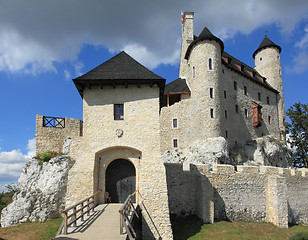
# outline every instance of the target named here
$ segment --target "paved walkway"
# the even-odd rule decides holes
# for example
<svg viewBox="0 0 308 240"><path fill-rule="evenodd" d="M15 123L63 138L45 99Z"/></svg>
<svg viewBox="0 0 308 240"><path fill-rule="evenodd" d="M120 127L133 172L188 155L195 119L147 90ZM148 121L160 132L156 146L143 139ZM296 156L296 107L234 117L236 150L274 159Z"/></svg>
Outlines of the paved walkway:
<svg viewBox="0 0 308 240"><path fill-rule="evenodd" d="M120 235L120 217L119 210L123 204L103 204L96 207L94 213L89 216L86 220L82 222L78 222L77 227L68 227L68 235L60 235L54 239L61 240L106 240L125 240L127 235Z"/></svg>

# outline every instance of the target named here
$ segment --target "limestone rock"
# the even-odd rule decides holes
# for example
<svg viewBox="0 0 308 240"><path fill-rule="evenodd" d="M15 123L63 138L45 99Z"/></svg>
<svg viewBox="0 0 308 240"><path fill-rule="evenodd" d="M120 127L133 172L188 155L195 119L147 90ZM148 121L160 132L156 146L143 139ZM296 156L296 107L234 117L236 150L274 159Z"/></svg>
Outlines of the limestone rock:
<svg viewBox="0 0 308 240"><path fill-rule="evenodd" d="M162 156L163 161L167 163L171 163L202 164L230 164L232 160L229 156L228 148L226 140L222 137L215 138L211 138L203 141L197 141L193 143L186 149L182 150L178 150L166 151Z"/></svg>
<svg viewBox="0 0 308 240"><path fill-rule="evenodd" d="M244 148L246 158L243 165L253 165L257 166L259 165L266 166L289 167L288 155L285 146L280 142L272 136L265 136L257 139L246 144Z"/></svg>
<svg viewBox="0 0 308 240"><path fill-rule="evenodd" d="M40 161L36 159L31 159L24 169L23 169L18 181L18 187L19 191L13 197L13 202L1 211L1 226L6 227L27 221L44 221L56 217L60 217L60 211L64 209L67 184L67 176L69 170L73 164L73 161L68 156L65 155L57 157L51 159L47 162L40 164Z"/></svg>

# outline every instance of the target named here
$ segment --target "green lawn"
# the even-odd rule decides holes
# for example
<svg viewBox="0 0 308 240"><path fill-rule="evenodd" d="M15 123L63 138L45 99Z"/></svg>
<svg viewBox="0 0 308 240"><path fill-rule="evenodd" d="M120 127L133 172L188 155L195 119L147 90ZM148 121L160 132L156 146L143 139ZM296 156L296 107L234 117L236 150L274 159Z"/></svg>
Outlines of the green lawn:
<svg viewBox="0 0 308 240"><path fill-rule="evenodd" d="M211 239L220 240L248 239L246 240L254 239L258 239L263 240L268 239L272 240L279 239L289 239L308 240L308 225L301 224L293 226L288 229L282 229L275 227L272 223L258 222L232 222L222 221L212 224L203 224L201 220L196 217L190 217L183 220L179 220L172 217L172 227L174 235L174 240L204 240Z"/></svg>
<svg viewBox="0 0 308 240"><path fill-rule="evenodd" d="M30 223L24 223L20 224L17 226L4 228L0 228L0 240L49 240L55 237L55 236L62 221L62 219L52 219L52 220L44 222Z"/></svg>

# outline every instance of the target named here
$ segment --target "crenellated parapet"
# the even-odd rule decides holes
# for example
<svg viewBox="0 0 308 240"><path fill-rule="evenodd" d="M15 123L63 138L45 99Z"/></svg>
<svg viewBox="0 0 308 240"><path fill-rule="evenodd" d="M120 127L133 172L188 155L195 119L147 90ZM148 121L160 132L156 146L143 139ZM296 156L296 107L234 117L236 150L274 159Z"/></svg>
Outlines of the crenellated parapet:
<svg viewBox="0 0 308 240"><path fill-rule="evenodd" d="M197 165L191 164L189 170L183 170L182 164L165 164L166 168L168 188L170 203L170 208L176 215L185 213L186 209L181 207L189 205L187 215L192 213L196 214L205 222L212 222L223 219L253 221L264 221L271 222L281 228L287 228L289 223L308 222L308 212L307 208L308 200L308 169L301 169L297 170L284 168L265 166L246 166L240 165L236 166L217 164L211 165L201 164ZM189 199L192 197L174 198L173 194L175 190L180 188L182 193L194 195L194 199Z"/></svg>

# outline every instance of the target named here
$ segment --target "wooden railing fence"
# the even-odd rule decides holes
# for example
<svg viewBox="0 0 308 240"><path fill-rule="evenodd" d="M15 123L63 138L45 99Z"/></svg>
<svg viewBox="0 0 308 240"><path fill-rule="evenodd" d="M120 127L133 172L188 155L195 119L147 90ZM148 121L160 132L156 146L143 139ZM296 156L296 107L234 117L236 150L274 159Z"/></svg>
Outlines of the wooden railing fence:
<svg viewBox="0 0 308 240"><path fill-rule="evenodd" d="M140 219L140 217L134 205L133 200L134 194L135 196L138 192L139 191L135 191L134 193L129 195L122 206L119 211L120 213L120 234L122 234L126 233L128 236L130 240L136 239L137 235L136 232L133 227L132 222L134 216L138 218L139 221ZM125 228L125 232L123 231Z"/></svg>
<svg viewBox="0 0 308 240"><path fill-rule="evenodd" d="M48 127L61 128L65 128L65 118L53 117L51 117L43 116L43 127Z"/></svg>
<svg viewBox="0 0 308 240"><path fill-rule="evenodd" d="M64 218L57 235L61 233L63 229L63 234L67 234L67 230L69 226L73 225L75 228L77 225L77 220L81 219L82 221L84 220L84 216L85 214L90 215L90 211L93 210L93 212L97 204L95 202L95 196L101 192L101 190L99 190L89 197L77 203L72 206L67 208L62 211L63 218Z"/></svg>

